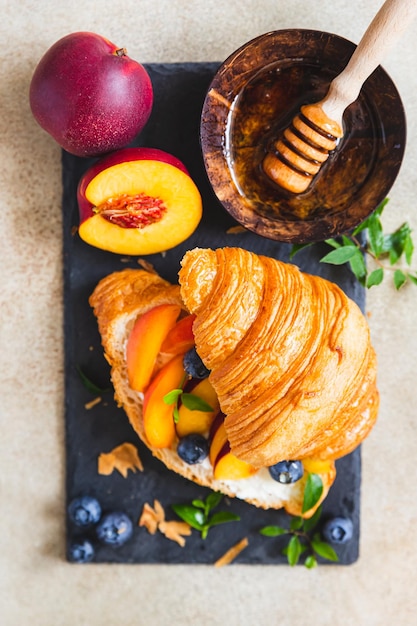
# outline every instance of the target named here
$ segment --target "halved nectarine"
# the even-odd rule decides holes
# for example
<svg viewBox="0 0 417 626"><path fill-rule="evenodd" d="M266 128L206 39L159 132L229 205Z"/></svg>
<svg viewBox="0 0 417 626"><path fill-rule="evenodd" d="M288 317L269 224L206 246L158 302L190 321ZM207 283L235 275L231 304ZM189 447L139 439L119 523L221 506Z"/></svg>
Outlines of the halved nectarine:
<svg viewBox="0 0 417 626"><path fill-rule="evenodd" d="M126 148L115 152L102 159L86 172L79 184L77 194L80 218L79 235L88 244L117 254L144 255L165 251L181 243L191 235L199 224L202 214L202 202L200 193L184 165L175 157L164 151L152 148Z"/></svg>
<svg viewBox="0 0 417 626"><path fill-rule="evenodd" d="M163 304L153 308L146 312L137 319L128 338L126 352L127 369L129 384L131 388L137 391L143 392L150 381L161 346L169 331L173 328L180 313L181 307L175 304Z"/></svg>
<svg viewBox="0 0 417 626"><path fill-rule="evenodd" d="M164 396L173 390L179 388L184 378L185 374L182 361L182 355L175 357L164 366L161 369L152 381L145 393L143 407L143 420L145 433L148 440L151 445L158 448L170 447L176 438L176 433L173 412L173 405L166 404L164 401Z"/></svg>
<svg viewBox="0 0 417 626"><path fill-rule="evenodd" d="M197 382L190 393L205 401L214 410L210 411L191 410L182 403L179 408L179 418L176 427L177 433L179 437L183 437L189 434L199 434L203 435L208 432L212 423L220 408L217 396L212 386L207 378Z"/></svg>

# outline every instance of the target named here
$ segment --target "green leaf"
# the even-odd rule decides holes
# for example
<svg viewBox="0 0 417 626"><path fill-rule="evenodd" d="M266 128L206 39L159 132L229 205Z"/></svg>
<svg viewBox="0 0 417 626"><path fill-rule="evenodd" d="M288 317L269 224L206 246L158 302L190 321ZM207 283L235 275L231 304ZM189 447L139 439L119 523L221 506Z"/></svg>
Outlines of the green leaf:
<svg viewBox="0 0 417 626"><path fill-rule="evenodd" d="M320 499L323 491L323 483L321 478L318 474L310 473L307 478L307 479L304 491L304 497L302 509L302 514L308 511L315 506Z"/></svg>
<svg viewBox="0 0 417 626"><path fill-rule="evenodd" d="M293 530L299 530L303 525L304 521L305 520L301 517L296 516L291 519L290 525L290 529Z"/></svg>
<svg viewBox="0 0 417 626"><path fill-rule="evenodd" d="M178 388L179 389L174 389L169 392L163 396L163 401L164 403L169 405L174 404L177 402L179 397L183 394L183 390Z"/></svg>
<svg viewBox="0 0 417 626"><path fill-rule="evenodd" d="M205 524L201 530L201 535L202 539L206 539L209 531L210 527L207 523L206 526Z"/></svg>
<svg viewBox="0 0 417 626"><path fill-rule="evenodd" d="M223 498L223 494L219 492L212 492L207 496L206 501L207 513L214 509L215 508L219 505Z"/></svg>
<svg viewBox="0 0 417 626"><path fill-rule="evenodd" d="M369 224L373 221L371 220L375 219L374 214L371 214L368 218L363 221L360 225L353 230L352 235L353 236L355 236L361 232L369 228Z"/></svg>
<svg viewBox="0 0 417 626"><path fill-rule="evenodd" d="M334 248L340 248L342 245L339 241L333 238L331 238L325 240L325 243Z"/></svg>
<svg viewBox="0 0 417 626"><path fill-rule="evenodd" d="M312 243L308 243L304 244L293 244L291 249L290 251L289 258L291 261L293 257L301 250L312 245Z"/></svg>
<svg viewBox="0 0 417 626"><path fill-rule="evenodd" d="M404 247L404 251L407 264L410 266L412 261L412 258L414 250L414 245L413 241L411 237L411 232L406 239Z"/></svg>
<svg viewBox="0 0 417 626"><path fill-rule="evenodd" d="M353 230L353 237L369 227L369 223L381 216L384 209L389 200L388 198L385 198L370 216L365 220L357 227Z"/></svg>
<svg viewBox="0 0 417 626"><path fill-rule="evenodd" d="M76 367L77 372L79 375L83 384L87 390L94 394L99 395L109 392L111 389L111 387L106 388L102 388L98 386L88 378L81 368L78 364Z"/></svg>
<svg viewBox="0 0 417 626"><path fill-rule="evenodd" d="M205 504L202 500L198 499L194 499L193 501L192 499L192 505L198 508L205 509L206 505Z"/></svg>
<svg viewBox="0 0 417 626"><path fill-rule="evenodd" d="M274 537L286 534L290 531L282 527L278 526L274 526L270 525L272 526L266 526L260 529L259 533L265 536Z"/></svg>
<svg viewBox="0 0 417 626"><path fill-rule="evenodd" d="M409 238L410 240L411 232L410 226L406 223L404 223L393 233L388 237L390 246L388 252L391 265L394 265L401 257L405 251L406 245L410 248ZM411 248L413 245L411 241ZM409 254L408 252L408 256L410 259ZM412 248L411 253L412 255Z"/></svg>
<svg viewBox="0 0 417 626"><path fill-rule="evenodd" d="M184 392L181 399L184 406L190 410L196 410L208 412L212 412L214 409L206 402L195 394L187 393Z"/></svg>
<svg viewBox="0 0 417 626"><path fill-rule="evenodd" d="M302 545L297 535L293 535L290 540L287 547L287 559L290 566L294 566L298 563L300 556L302 552Z"/></svg>
<svg viewBox="0 0 417 626"><path fill-rule="evenodd" d="M349 237L345 235L342 235L341 239L343 247L344 246L353 246L356 248L358 247L354 240L353 240Z"/></svg>
<svg viewBox="0 0 417 626"><path fill-rule="evenodd" d="M320 259L320 263L321 262L327 263L335 265L341 265L347 262L355 255L357 250L355 246L345 246L337 249L333 250Z"/></svg>
<svg viewBox="0 0 417 626"><path fill-rule="evenodd" d="M384 272L383 268L378 268L370 273L367 278L366 285L367 288L378 285L382 282L384 276Z"/></svg>
<svg viewBox="0 0 417 626"><path fill-rule="evenodd" d="M392 247L392 235L390 234L386 234L388 235L384 235L384 240L382 249L381 256L384 255L389 254Z"/></svg>
<svg viewBox="0 0 417 626"><path fill-rule="evenodd" d="M179 410L177 405L175 405L173 412L174 423L176 423L177 424L179 422L180 416Z"/></svg>
<svg viewBox="0 0 417 626"><path fill-rule="evenodd" d="M186 522L192 527L202 532L205 522L205 516L201 509L195 507L190 505L184 504L175 504L171 507L177 515L184 521Z"/></svg>
<svg viewBox="0 0 417 626"><path fill-rule="evenodd" d="M407 275L401 270L397 269L394 273L393 280L394 280L394 284L397 290L398 290L404 285L407 280Z"/></svg>
<svg viewBox="0 0 417 626"><path fill-rule="evenodd" d="M311 569L317 566L317 560L315 556L313 555L309 555L306 559L304 564L306 568Z"/></svg>
<svg viewBox="0 0 417 626"><path fill-rule="evenodd" d="M416 275L409 273L408 276L409 280L414 284L417 285L417 275Z"/></svg>
<svg viewBox="0 0 417 626"><path fill-rule="evenodd" d="M382 214L385 207L389 201L389 198L385 198L378 206L374 212L374 214L378 215L379 218Z"/></svg>
<svg viewBox="0 0 417 626"><path fill-rule="evenodd" d="M311 518L305 519L303 521L303 530L307 533L314 529L319 521L321 516L322 510L322 506L320 505L316 510L314 513Z"/></svg>
<svg viewBox="0 0 417 626"><path fill-rule="evenodd" d="M307 545L303 544L300 541L300 556L309 549ZM287 546L283 548L281 552L282 554L288 557L288 546Z"/></svg>
<svg viewBox="0 0 417 626"><path fill-rule="evenodd" d="M384 250L384 238L382 225L378 217L374 213L374 216L369 220L368 229L368 247L374 254L378 258Z"/></svg>
<svg viewBox="0 0 417 626"><path fill-rule="evenodd" d="M311 545L316 554L328 560L335 562L339 560L337 555L334 549L327 543L318 538L313 538Z"/></svg>
<svg viewBox="0 0 417 626"><path fill-rule="evenodd" d="M402 253L402 250L400 254L395 248L391 246L388 250L387 249L390 265L395 265L399 259Z"/></svg>
<svg viewBox="0 0 417 626"><path fill-rule="evenodd" d="M367 271L365 261L362 253L358 247L355 253L349 261L349 263L351 270L361 284L364 285L366 279Z"/></svg>
<svg viewBox="0 0 417 626"><path fill-rule="evenodd" d="M210 527L224 523L235 521L240 521L240 517L232 512L226 511L221 511L213 514L210 518L208 522Z"/></svg>
<svg viewBox="0 0 417 626"><path fill-rule="evenodd" d="M178 504L172 505L172 508L178 516L192 527L200 531L203 539L207 537L208 532L211 527L224 523L241 520L239 516L229 511L222 511L215 513L209 518L209 512L219 504L223 497L222 493L216 492L211 492L204 501L200 499L194 499L191 504Z"/></svg>

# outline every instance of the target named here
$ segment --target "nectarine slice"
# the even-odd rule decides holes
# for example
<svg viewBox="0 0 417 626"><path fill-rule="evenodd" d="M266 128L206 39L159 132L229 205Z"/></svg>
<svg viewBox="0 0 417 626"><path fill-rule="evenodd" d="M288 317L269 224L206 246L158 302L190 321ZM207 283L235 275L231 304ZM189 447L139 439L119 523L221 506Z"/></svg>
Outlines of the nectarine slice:
<svg viewBox="0 0 417 626"><path fill-rule="evenodd" d="M187 315L176 323L174 327L170 330L161 347L161 352L171 354L183 354L194 347L194 337L192 329L196 315Z"/></svg>
<svg viewBox="0 0 417 626"><path fill-rule="evenodd" d="M179 408L179 419L176 425L177 433L179 437L183 437L189 434L198 434L205 435L209 430L211 425L220 408L217 396L212 386L207 378L198 382L192 390L192 394L204 400L208 405L212 407L213 411L190 410L182 403Z"/></svg>
<svg viewBox="0 0 417 626"><path fill-rule="evenodd" d="M172 164L156 159L142 159L118 163L101 171L90 181L85 190L85 198L91 206L91 214L80 217L79 236L89 244L118 254L137 255L147 255L167 250L181 243L191 235L199 224L202 214L202 201L198 188L187 173Z"/></svg>
<svg viewBox="0 0 417 626"><path fill-rule="evenodd" d="M313 457L310 457L302 459L302 463L305 470L310 473L323 474L328 473L331 469L333 465L333 461L329 460L324 460L317 458Z"/></svg>
<svg viewBox="0 0 417 626"><path fill-rule="evenodd" d="M145 393L143 407L143 419L145 434L151 446L158 448L170 447L176 438L176 433L173 413L174 409L172 405L164 403L164 396L174 389L179 388L186 375L183 366L182 359L182 355L175 357L164 366L161 369L152 381Z"/></svg>
<svg viewBox="0 0 417 626"><path fill-rule="evenodd" d="M218 480L238 480L247 478L256 473L258 470L248 463L237 458L230 450L230 445L227 440L218 454L214 464L214 478Z"/></svg>
<svg viewBox="0 0 417 626"><path fill-rule="evenodd" d="M181 310L180 306L175 304L163 304L153 308L146 312L137 319L133 327L128 339L126 351L127 369L129 384L131 388L137 391L143 392L149 383L155 366L156 360L163 342L168 333L174 326Z"/></svg>
<svg viewBox="0 0 417 626"><path fill-rule="evenodd" d="M219 453L227 441L227 435L226 430L224 424L224 418L223 421L219 424L214 433L211 440L210 447L209 455L209 459L213 467Z"/></svg>

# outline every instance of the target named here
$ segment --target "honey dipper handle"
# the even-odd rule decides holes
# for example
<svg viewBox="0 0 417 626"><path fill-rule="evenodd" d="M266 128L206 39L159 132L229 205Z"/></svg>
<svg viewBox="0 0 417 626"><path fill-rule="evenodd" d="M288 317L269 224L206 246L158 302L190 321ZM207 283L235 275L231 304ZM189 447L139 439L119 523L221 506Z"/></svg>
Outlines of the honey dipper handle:
<svg viewBox="0 0 417 626"><path fill-rule="evenodd" d="M350 104L356 100L363 84L370 75L380 64L387 51L400 37L414 17L417 11L417 0L386 0L367 29L346 67L331 83L328 93L321 104L324 111L331 120L341 121L344 109Z"/></svg>

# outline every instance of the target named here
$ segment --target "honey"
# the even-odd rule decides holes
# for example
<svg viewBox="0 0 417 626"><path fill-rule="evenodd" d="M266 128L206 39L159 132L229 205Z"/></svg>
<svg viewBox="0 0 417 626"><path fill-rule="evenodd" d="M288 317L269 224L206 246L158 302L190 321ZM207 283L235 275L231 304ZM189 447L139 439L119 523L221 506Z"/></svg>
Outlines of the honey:
<svg viewBox="0 0 417 626"><path fill-rule="evenodd" d="M302 105L317 102L325 96L329 85L335 73L312 61L290 59L287 63L268 66L258 71L235 97L228 116L224 140L224 153L232 180L243 202L250 205L258 214L279 220L317 220L324 216L346 211L346 206L357 196L371 175L381 148L386 139L378 124L378 114L364 93L346 110L344 118L344 135L305 193L292 194L277 186L263 171L262 162L266 154L300 110Z"/></svg>

